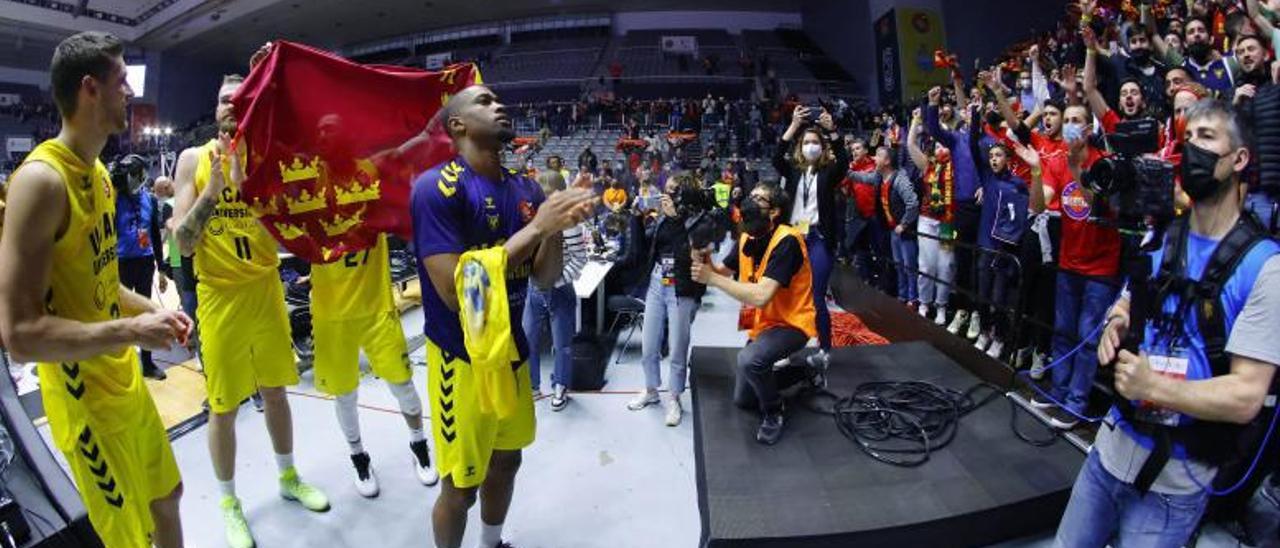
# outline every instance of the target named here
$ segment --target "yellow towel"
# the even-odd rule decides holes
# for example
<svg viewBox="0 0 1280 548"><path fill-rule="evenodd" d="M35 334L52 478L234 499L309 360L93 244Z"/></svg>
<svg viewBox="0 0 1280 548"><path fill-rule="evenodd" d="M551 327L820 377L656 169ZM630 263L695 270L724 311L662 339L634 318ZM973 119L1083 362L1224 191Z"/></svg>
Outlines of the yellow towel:
<svg viewBox="0 0 1280 548"><path fill-rule="evenodd" d="M454 274L465 346L469 355L482 414L496 413L500 419L514 414L517 400L517 384L514 369L519 367L520 359L513 335L505 280L507 253L501 245L492 248L466 252L460 258Z"/></svg>

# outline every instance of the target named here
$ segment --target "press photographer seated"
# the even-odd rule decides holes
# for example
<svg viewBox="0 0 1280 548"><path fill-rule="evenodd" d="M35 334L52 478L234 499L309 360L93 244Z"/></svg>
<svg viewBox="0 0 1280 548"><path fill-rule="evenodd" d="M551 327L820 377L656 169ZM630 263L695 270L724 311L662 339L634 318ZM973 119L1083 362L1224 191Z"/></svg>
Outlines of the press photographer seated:
<svg viewBox="0 0 1280 548"><path fill-rule="evenodd" d="M808 366L788 367L775 371L775 364L801 349L817 334L812 288L812 272L803 234L798 230L780 222L782 213L789 203L785 191L771 182L755 186L742 206L742 233L735 251L731 251L722 266L711 262L709 246L694 250L691 272L695 282L718 288L743 304L738 328L749 332L749 342L738 355L734 392L735 403L742 408L758 407L764 417L755 437L761 444L772 445L780 439L784 424L782 391L800 382L813 382L821 372Z"/></svg>

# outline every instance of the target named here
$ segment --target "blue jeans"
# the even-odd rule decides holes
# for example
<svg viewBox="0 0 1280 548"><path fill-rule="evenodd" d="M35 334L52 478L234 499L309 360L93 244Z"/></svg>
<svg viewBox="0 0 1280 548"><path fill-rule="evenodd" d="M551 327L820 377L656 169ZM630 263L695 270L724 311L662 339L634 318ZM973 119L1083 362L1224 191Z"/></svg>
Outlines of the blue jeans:
<svg viewBox="0 0 1280 548"><path fill-rule="evenodd" d="M917 282L918 262L918 240L913 236L903 236L894 231L891 234L891 242L892 254L897 270L897 295L899 300L905 302L918 300L918 286Z"/></svg>
<svg viewBox="0 0 1280 548"><path fill-rule="evenodd" d="M1073 358L1052 369L1052 384L1051 394L1057 401L1064 402L1069 410L1079 414L1084 412L1097 366L1096 347L1097 337L1088 337L1103 320L1108 309L1115 301L1119 288L1063 269L1057 276L1057 288L1055 302L1055 321L1052 351L1053 358L1061 358L1082 341L1086 344Z"/></svg>
<svg viewBox="0 0 1280 548"><path fill-rule="evenodd" d="M816 315L816 325L821 348L828 351L831 347L831 324L830 315L826 300L826 295L831 274L834 267L834 260L832 253L817 227L811 227L805 241L811 267L813 296Z"/></svg>
<svg viewBox="0 0 1280 548"><path fill-rule="evenodd" d="M550 321L554 361L554 367L551 378L552 385L568 386L572 376L572 340L575 328L576 295L571 284L544 291L537 288L530 282L522 323L529 345L529 363L533 389L540 389L540 352L544 321Z"/></svg>
<svg viewBox="0 0 1280 548"><path fill-rule="evenodd" d="M1069 502L1059 526L1054 543L1055 547L1070 548L1102 547L1109 544L1122 548L1168 547L1177 548L1183 545L1194 531L1207 504L1206 492L1189 495L1168 495L1152 492L1141 494L1130 484L1124 483L1106 471L1096 450L1090 452L1074 484Z"/></svg>
<svg viewBox="0 0 1280 548"><path fill-rule="evenodd" d="M660 362L665 326L669 348L669 391L674 395L682 394L685 388L687 373L688 352L690 341L690 328L700 300L690 297L677 297L675 285L664 285L661 277L651 275L645 301L642 347L642 364L648 389L655 390L661 386Z"/></svg>

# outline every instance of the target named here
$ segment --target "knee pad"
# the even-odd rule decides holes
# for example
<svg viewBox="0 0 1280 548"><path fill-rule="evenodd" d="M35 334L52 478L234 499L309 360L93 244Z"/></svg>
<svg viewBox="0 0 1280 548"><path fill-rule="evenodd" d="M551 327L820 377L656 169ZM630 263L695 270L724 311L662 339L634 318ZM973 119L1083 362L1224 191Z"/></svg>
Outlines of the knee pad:
<svg viewBox="0 0 1280 548"><path fill-rule="evenodd" d="M422 416L422 405L421 400L414 387L412 380L401 384L388 383L388 387L391 392L398 402L401 412L406 415Z"/></svg>

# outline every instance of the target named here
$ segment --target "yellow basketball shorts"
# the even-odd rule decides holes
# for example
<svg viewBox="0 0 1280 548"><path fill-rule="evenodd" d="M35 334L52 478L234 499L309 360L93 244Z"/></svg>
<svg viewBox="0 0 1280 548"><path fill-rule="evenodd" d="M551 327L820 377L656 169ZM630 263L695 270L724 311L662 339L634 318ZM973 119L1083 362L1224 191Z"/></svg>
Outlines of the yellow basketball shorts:
<svg viewBox="0 0 1280 548"><path fill-rule="evenodd" d="M296 385L299 381L281 281L273 273L252 281L226 288L214 288L202 283L197 286L198 305L197 314L201 332L201 353L206 376L210 409L216 413L226 413L234 409L260 387L269 388Z"/></svg>
<svg viewBox="0 0 1280 548"><path fill-rule="evenodd" d="M91 523L107 548L128 547L151 547L150 536L155 528L150 508L151 503L168 495L180 484L181 477L164 427L154 405L149 404L136 424L108 435L101 435L88 425L83 426L74 447L63 452L86 507Z"/></svg>
<svg viewBox="0 0 1280 548"><path fill-rule="evenodd" d="M470 364L460 358L445 355L441 349L428 339L426 343L426 358L428 370L428 397L431 407L431 420L438 471L442 477L450 477L455 487L466 488L479 486L487 475L490 459L494 450L511 451L523 449L533 443L536 433L536 424L528 366L527 362L514 372L517 376L517 409L513 415L501 420L493 413L482 413L473 382L473 370Z"/></svg>
<svg viewBox="0 0 1280 548"><path fill-rule="evenodd" d="M315 354L314 368L316 389L326 394L337 396L348 394L358 387L360 373L359 353L362 349L368 358L374 374L392 384L402 384L412 379L412 373L406 342L398 314L393 311L349 320L313 320L313 331Z"/></svg>

